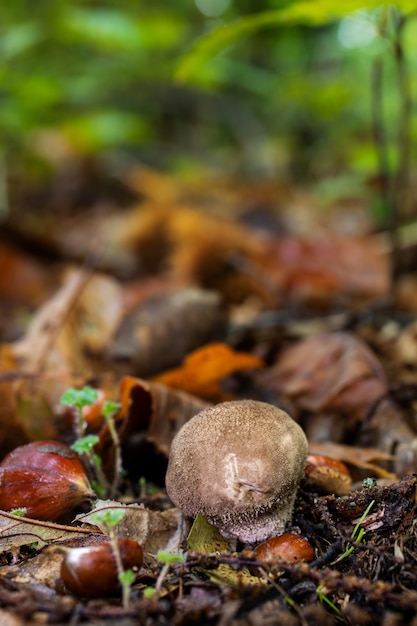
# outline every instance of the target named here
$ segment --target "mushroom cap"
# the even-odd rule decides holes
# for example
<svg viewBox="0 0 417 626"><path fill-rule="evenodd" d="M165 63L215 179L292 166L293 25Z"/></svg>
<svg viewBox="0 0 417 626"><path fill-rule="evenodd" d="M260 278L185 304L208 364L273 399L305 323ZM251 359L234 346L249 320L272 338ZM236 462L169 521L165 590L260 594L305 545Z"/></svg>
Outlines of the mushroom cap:
<svg viewBox="0 0 417 626"><path fill-rule="evenodd" d="M200 512L226 537L237 538L246 543L262 541L272 535L281 533L290 519L298 485L304 473L308 451L307 439L299 425L284 411L267 403L251 400L240 400L216 405L202 411L184 424L172 442L166 478L166 489L170 498L186 517L193 518Z"/></svg>

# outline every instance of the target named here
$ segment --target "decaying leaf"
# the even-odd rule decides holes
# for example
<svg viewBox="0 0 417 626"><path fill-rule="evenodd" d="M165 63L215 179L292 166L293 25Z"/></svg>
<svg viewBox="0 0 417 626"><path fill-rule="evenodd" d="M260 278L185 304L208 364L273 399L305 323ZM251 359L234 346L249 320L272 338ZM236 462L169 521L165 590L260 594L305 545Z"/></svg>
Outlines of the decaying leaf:
<svg viewBox="0 0 417 626"><path fill-rule="evenodd" d="M12 351L8 345L4 345L0 347L0 446L0 452L1 458L7 453L16 447L29 441L29 437L17 415L17 403L15 387L15 378L10 374L16 371L17 364Z"/></svg>
<svg viewBox="0 0 417 626"><path fill-rule="evenodd" d="M213 554L217 556L224 554L230 554L230 547L228 542L220 533L217 529L208 522L203 514L199 513L195 519L190 531L188 538L188 549L203 554ZM203 572L209 577L212 582L235 588L240 588L246 586L254 585L258 586L264 584L263 579L251 575L247 569L242 569L236 570L227 564L220 564L217 568L208 570L201 568L195 568Z"/></svg>
<svg viewBox="0 0 417 626"><path fill-rule="evenodd" d="M169 371L154 378L154 381L172 388L181 389L193 395L212 400L221 401L222 395L220 381L234 373L244 370L264 368L264 364L260 359L250 354L242 352L237 352L225 344L221 343L214 343L202 347L187 356L184 360L182 367Z"/></svg>
<svg viewBox="0 0 417 626"><path fill-rule="evenodd" d="M383 463L390 462L394 459L392 455L375 448L363 448L327 441L325 442L310 442L309 446L310 452L314 454L325 455L342 462L380 478L389 479L393 481L398 480L397 476L377 463Z"/></svg>
<svg viewBox="0 0 417 626"><path fill-rule="evenodd" d="M0 298L20 303L38 304L49 290L51 286L50 279L50 273L45 266L38 261L36 257L24 253L11 245L0 242L0 265L1 269L0 278Z"/></svg>
<svg viewBox="0 0 417 626"><path fill-rule="evenodd" d="M130 477L134 480L144 476L151 481L163 486L171 441L182 425L195 414L208 407L208 403L185 392L171 389L161 384L132 377L124 377L120 384L120 394L121 409L115 417L118 428L119 439L122 447L124 469L128 471ZM114 466L114 451L113 444L107 425L100 432L100 441L96 447L96 452L102 457L106 473L111 477Z"/></svg>
<svg viewBox="0 0 417 626"><path fill-rule="evenodd" d="M158 551L164 551L168 549L171 541L175 540L174 538L178 530L179 514L177 509L169 509L166 511L154 511L135 504L125 505L119 502L108 500L106 501L98 500L91 512L77 516L76 520L85 524L89 524L93 527L98 527L102 532L106 533L106 527L101 522L91 518L93 514L106 511L110 509L117 509L122 510L125 514L123 518L118 524L115 530L116 534L119 539L132 539L138 542L143 548L144 552L156 555Z"/></svg>
<svg viewBox="0 0 417 626"><path fill-rule="evenodd" d="M2 511L0 513L0 551L14 550L25 545L37 544L39 548L52 542L58 542L92 533L91 531L80 527L63 525L50 522L35 520L10 513Z"/></svg>
<svg viewBox="0 0 417 626"><path fill-rule="evenodd" d="M348 331L315 335L296 343L281 354L273 367L259 375L259 380L264 387L278 394L292 404L296 413L305 412L329 415L328 420L337 420L341 414L344 433L348 432L364 418L370 406L387 391L387 381L382 367L375 355L363 342ZM309 428L308 418L305 426L309 439L317 439L313 429ZM330 438L321 436L321 440Z"/></svg>
<svg viewBox="0 0 417 626"><path fill-rule="evenodd" d="M1 372L9 375L10 380L3 383L2 393L11 397L5 407L14 406L13 416L3 418L0 409L0 423L18 424L23 434L20 444L28 440L58 438L58 425L56 419L56 410L61 396L67 388L74 385L88 373L89 367L84 350L96 350L102 347L113 333L121 315L122 305L121 291L113 280L103 276L93 275L88 271L82 269L71 273L62 286L39 310L33 318L24 337L14 343L1 348ZM112 302L107 307L103 305L103 299Z"/></svg>
<svg viewBox="0 0 417 626"><path fill-rule="evenodd" d="M219 295L213 292L189 288L153 297L143 303L125 319L115 336L113 343L108 346L107 357L128 363L128 372L141 376L148 376L178 364L189 352L206 343L217 339L222 336L224 327L224 318Z"/></svg>
<svg viewBox="0 0 417 626"><path fill-rule="evenodd" d="M263 265L265 269L277 283L283 296L297 302L307 303L311 305L330 305L336 298L340 300L344 296L362 303L385 295L389 287L389 260L384 247L379 240L371 236L351 237L327 230L308 235L279 237L267 248Z"/></svg>

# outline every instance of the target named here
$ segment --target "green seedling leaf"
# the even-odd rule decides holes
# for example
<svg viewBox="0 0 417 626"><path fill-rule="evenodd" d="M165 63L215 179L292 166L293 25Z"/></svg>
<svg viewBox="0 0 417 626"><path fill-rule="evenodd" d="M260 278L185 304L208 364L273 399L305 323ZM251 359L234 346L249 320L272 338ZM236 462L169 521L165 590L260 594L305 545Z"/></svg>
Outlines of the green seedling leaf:
<svg viewBox="0 0 417 626"><path fill-rule="evenodd" d="M155 598L156 592L155 588L151 587L146 587L144 590L143 594L144 598L149 599Z"/></svg>
<svg viewBox="0 0 417 626"><path fill-rule="evenodd" d="M127 586L130 587L133 583L135 579L135 575L133 571L129 569L130 570L125 570L124 572L120 573L118 577L120 582L123 586Z"/></svg>
<svg viewBox="0 0 417 626"><path fill-rule="evenodd" d="M375 500L372 500L367 507L359 520L356 524L351 534L351 539L358 543L362 541L365 534L365 530L360 526L364 521L375 503ZM347 542L345 550L332 564L335 564L343 560L349 556L354 552L355 546Z"/></svg>
<svg viewBox="0 0 417 626"><path fill-rule="evenodd" d="M323 585L319 585L316 590L317 596L320 602L327 605L329 607L336 613L337 619L340 619L341 613L340 609L323 593L322 588L323 590Z"/></svg>
<svg viewBox="0 0 417 626"><path fill-rule="evenodd" d="M113 509L108 510L99 512L91 514L91 520L103 523L110 528L115 528L123 518L127 512L125 510Z"/></svg>
<svg viewBox="0 0 417 626"><path fill-rule="evenodd" d="M157 556L159 562L166 564L171 564L175 563L184 562L186 561L186 557L183 555L178 554L174 554L163 551L158 551Z"/></svg>
<svg viewBox="0 0 417 626"><path fill-rule="evenodd" d="M71 447L76 453L81 454L85 453L89 454L92 450L95 445L99 442L99 437L96 435L88 435L79 439L72 444Z"/></svg>
<svg viewBox="0 0 417 626"><path fill-rule="evenodd" d="M205 554L230 554L230 549L228 541L221 535L217 528L211 525L202 513L199 513L196 518L193 524L188 537L188 550L195 551ZM235 570L227 564L220 564L217 569L209 570L205 570L201 568L196 568L197 571L203 572L209 577L212 582L225 585L229 587L236 588L253 585L262 585L266 582L261 578L251 575L247 569Z"/></svg>
<svg viewBox="0 0 417 626"><path fill-rule="evenodd" d="M10 512L11 514L16 516L18 517L22 517L26 516L26 513L27 509L25 508L15 508L17 509L12 509Z"/></svg>
<svg viewBox="0 0 417 626"><path fill-rule="evenodd" d="M86 386L79 390L74 388L70 388L61 396L60 401L62 405L72 406L80 410L86 406L90 406L94 404L98 397L98 392L94 389L88 386Z"/></svg>
<svg viewBox="0 0 417 626"><path fill-rule="evenodd" d="M106 420L107 421L113 419L113 418L121 408L121 404L116 402L106 401L102 409L102 413Z"/></svg>
<svg viewBox="0 0 417 626"><path fill-rule="evenodd" d="M91 481L91 484L95 493L101 498L104 498L105 496L107 491L105 487L101 485L96 481L92 480L94 481Z"/></svg>

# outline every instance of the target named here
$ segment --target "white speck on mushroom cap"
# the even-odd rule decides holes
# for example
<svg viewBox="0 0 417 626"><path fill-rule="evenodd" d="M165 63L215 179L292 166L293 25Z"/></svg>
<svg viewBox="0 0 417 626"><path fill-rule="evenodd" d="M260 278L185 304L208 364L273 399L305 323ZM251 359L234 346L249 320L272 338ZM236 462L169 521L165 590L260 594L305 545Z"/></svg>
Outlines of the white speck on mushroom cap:
<svg viewBox="0 0 417 626"><path fill-rule="evenodd" d="M172 442L166 478L166 488L170 498L186 517L194 518L200 511L225 537L237 538L246 543L262 541L273 535L282 533L291 518L298 485L304 473L308 451L307 439L299 425L284 411L266 403L252 400L241 400L219 404L204 410L185 423Z"/></svg>

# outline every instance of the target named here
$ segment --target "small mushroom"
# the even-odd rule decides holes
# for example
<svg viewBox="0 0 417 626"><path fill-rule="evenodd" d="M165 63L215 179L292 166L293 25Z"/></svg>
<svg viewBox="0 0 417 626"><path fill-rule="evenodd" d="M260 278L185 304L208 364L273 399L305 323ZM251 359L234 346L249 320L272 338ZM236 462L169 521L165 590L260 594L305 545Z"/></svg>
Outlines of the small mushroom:
<svg viewBox="0 0 417 626"><path fill-rule="evenodd" d="M240 400L216 405L202 411L184 424L172 442L166 478L166 486L169 497L186 518L193 518L200 512L227 538L249 543L263 541L269 537L282 533L291 518L298 485L304 473L308 451L307 440L301 428L286 412L266 403L252 400Z"/></svg>

